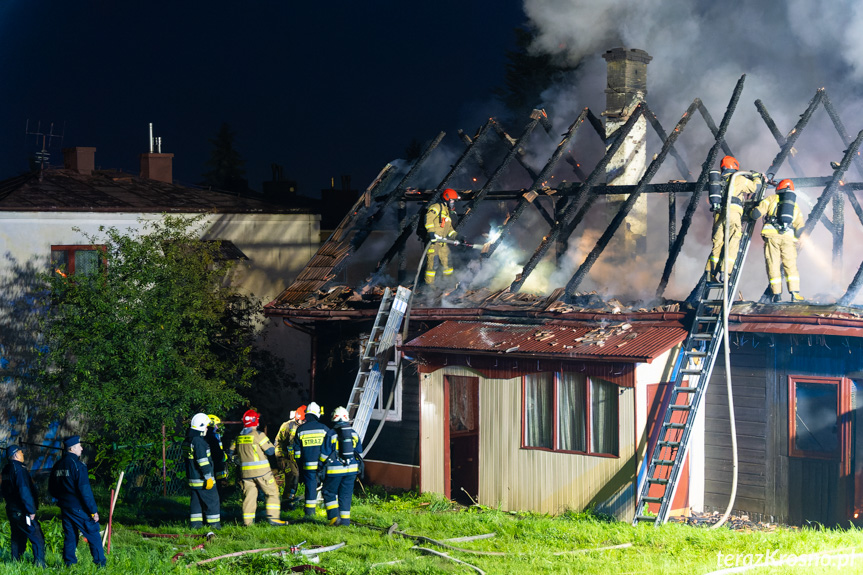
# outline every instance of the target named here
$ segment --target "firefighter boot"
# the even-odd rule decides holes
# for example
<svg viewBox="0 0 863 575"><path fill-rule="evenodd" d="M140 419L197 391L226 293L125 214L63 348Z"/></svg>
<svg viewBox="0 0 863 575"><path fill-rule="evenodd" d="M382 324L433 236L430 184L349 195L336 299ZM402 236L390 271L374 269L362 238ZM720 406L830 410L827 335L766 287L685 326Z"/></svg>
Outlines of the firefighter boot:
<svg viewBox="0 0 863 575"><path fill-rule="evenodd" d="M799 292L792 291L790 294L790 300L793 302L802 302L806 299L802 297Z"/></svg>
<svg viewBox="0 0 863 575"><path fill-rule="evenodd" d="M773 294L772 297L772 303L781 303L781 294Z"/></svg>

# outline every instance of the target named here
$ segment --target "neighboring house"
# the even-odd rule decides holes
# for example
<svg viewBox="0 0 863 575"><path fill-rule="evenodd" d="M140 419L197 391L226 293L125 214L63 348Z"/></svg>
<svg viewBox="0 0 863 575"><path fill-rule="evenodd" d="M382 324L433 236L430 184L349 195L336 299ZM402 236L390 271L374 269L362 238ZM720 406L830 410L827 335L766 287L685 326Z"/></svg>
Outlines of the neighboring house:
<svg viewBox="0 0 863 575"><path fill-rule="evenodd" d="M23 318L16 322L10 311L18 287L34 274L53 265L69 274L80 273L97 263L102 246L84 244L84 233L98 235L99 226L136 230L146 221L158 220L165 214L207 214L202 239L221 241L224 257L242 260L231 279L245 292L269 302L282 288L284 279L297 273L319 246L319 215L307 208L293 208L221 192L175 185L171 180L171 154L142 154L140 177L117 171L95 170L95 148L64 149L65 168L52 168L0 182L0 274L5 302L0 349L9 348L16 326L27 325ZM286 327L280 322L268 322L265 329L267 346L286 359L302 386L308 378L309 339L306 335ZM0 442L8 433L25 434L25 423L13 413L6 413L6 421L13 422L13 429L0 429ZM273 412L273 417L287 417L289 406L284 405L284 413ZM48 439L56 443L61 436L56 430ZM22 306L18 305L15 313L22 313Z"/></svg>

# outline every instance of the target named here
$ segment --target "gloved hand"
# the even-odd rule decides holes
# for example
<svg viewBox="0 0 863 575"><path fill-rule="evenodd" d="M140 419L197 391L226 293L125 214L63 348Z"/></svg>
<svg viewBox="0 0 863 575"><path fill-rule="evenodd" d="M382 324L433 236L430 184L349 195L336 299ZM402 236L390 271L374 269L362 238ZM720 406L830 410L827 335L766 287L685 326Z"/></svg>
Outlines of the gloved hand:
<svg viewBox="0 0 863 575"><path fill-rule="evenodd" d="M205 481L205 490L209 490L213 488L215 484L215 480L212 478L207 478Z"/></svg>

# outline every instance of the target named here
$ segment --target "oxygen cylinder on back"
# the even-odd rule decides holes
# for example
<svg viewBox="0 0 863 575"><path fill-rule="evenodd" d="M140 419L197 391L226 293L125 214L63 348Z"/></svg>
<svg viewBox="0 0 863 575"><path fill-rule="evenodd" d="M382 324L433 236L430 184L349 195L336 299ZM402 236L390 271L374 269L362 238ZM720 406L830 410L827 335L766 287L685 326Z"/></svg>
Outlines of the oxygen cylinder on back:
<svg viewBox="0 0 863 575"><path fill-rule="evenodd" d="M339 437L339 457L344 461L348 460L354 456L353 429L350 427L341 427L338 429Z"/></svg>
<svg viewBox="0 0 863 575"><path fill-rule="evenodd" d="M711 211L717 211L721 208L722 194L723 189L721 177L721 173L717 170L711 170L709 173L708 188L708 200L711 207Z"/></svg>
<svg viewBox="0 0 863 575"><path fill-rule="evenodd" d="M777 193L779 196L779 202L776 211L776 225L779 231L783 232L791 228L793 220L796 201L796 195L794 188L793 181L789 179L784 179L777 186Z"/></svg>

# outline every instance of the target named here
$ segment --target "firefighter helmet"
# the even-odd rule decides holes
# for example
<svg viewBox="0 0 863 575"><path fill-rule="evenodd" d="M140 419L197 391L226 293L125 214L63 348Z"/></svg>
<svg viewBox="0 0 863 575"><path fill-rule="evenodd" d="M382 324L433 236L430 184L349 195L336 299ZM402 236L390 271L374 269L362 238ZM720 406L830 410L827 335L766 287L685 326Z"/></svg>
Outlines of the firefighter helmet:
<svg viewBox="0 0 863 575"><path fill-rule="evenodd" d="M260 415L255 411L250 409L245 412L242 419L244 428L254 427L258 426Z"/></svg>
<svg viewBox="0 0 863 575"><path fill-rule="evenodd" d="M221 420L218 416L210 414L209 416L208 414L209 420L209 425L215 427L221 424Z"/></svg>
<svg viewBox="0 0 863 575"><path fill-rule="evenodd" d="M295 413L295 419L299 421L303 421L305 418L306 409L307 409L306 405L300 405L302 406L298 407Z"/></svg>
<svg viewBox="0 0 863 575"><path fill-rule="evenodd" d="M461 198L455 190L451 188L448 188L443 191L442 198L446 201L455 201Z"/></svg>
<svg viewBox="0 0 863 575"><path fill-rule="evenodd" d="M777 193L785 191L794 191L794 185L792 179L782 179L777 185L776 189Z"/></svg>
<svg viewBox="0 0 863 575"><path fill-rule="evenodd" d="M190 428L199 431L204 431L206 430L210 420L209 416L203 413L198 413L192 417L191 421Z"/></svg>
<svg viewBox="0 0 863 575"><path fill-rule="evenodd" d="M343 422L347 423L349 420L349 415L347 410L343 407L339 406L334 411L332 417L332 422Z"/></svg>
<svg viewBox="0 0 863 575"><path fill-rule="evenodd" d="M740 170L739 162L732 156L726 156L722 158L720 165L721 169L725 170L728 169L736 171Z"/></svg>
<svg viewBox="0 0 863 575"><path fill-rule="evenodd" d="M316 415L314 416L320 417L322 413L320 406L315 402L311 402L306 409L306 414Z"/></svg>

